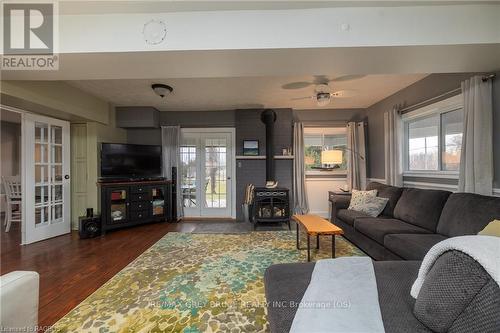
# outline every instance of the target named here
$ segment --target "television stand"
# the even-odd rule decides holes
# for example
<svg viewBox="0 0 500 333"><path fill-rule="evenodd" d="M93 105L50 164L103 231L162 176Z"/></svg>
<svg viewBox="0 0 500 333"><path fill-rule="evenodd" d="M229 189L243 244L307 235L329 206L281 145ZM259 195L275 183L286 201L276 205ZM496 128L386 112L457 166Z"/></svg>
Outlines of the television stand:
<svg viewBox="0 0 500 333"><path fill-rule="evenodd" d="M171 192L171 182L164 179L158 180L139 180L135 179L126 181L126 180L101 181L97 184L101 187L101 194L100 207L102 223L102 232L149 223L157 222L171 221L175 219L172 215Z"/></svg>

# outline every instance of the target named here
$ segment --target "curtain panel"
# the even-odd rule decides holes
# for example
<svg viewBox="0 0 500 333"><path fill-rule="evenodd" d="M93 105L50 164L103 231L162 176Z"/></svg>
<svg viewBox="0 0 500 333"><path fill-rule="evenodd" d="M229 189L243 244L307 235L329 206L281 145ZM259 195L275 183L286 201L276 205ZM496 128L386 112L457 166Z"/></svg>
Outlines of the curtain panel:
<svg viewBox="0 0 500 333"><path fill-rule="evenodd" d="M172 167L176 167L177 171L177 176L175 180L178 188L180 188L180 178L181 173L180 166L180 136L181 132L179 126L161 126L162 148L162 159L163 175L169 180L175 181L172 178ZM177 218L183 217L183 204L181 196L181 191L176 191L177 214Z"/></svg>
<svg viewBox="0 0 500 333"><path fill-rule="evenodd" d="M492 94L492 84L491 80L485 80L480 76L475 76L467 80L463 81L461 85L464 109L463 135L461 153L458 190L461 192L468 192L486 195L492 195L493 181L493 117Z"/></svg>
<svg viewBox="0 0 500 333"><path fill-rule="evenodd" d="M360 190L366 188L366 158L365 135L364 122L348 122L347 127L347 184L350 189L355 189Z"/></svg>
<svg viewBox="0 0 500 333"><path fill-rule="evenodd" d="M385 176L386 184L389 185L401 187L403 186L403 139L404 141L403 122L398 107L394 107L392 110L388 111L384 114L384 130L385 134L384 138L385 146Z"/></svg>
<svg viewBox="0 0 500 333"><path fill-rule="evenodd" d="M294 208L293 210L295 214L307 214L309 211L309 206L307 198L307 193L305 181L304 140L304 128L303 123L298 122L294 124L293 133L293 147L294 156L293 165L293 192Z"/></svg>

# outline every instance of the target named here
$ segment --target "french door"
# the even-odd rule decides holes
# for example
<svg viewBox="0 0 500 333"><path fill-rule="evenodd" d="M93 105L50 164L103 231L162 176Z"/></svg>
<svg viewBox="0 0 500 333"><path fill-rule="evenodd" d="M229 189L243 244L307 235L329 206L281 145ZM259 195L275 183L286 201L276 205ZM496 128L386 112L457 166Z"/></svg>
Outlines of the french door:
<svg viewBox="0 0 500 333"><path fill-rule="evenodd" d="M23 182L23 214L24 232L23 243L27 244L64 234L70 232L70 126L68 122L37 115L25 113L23 117L23 133L22 137L23 147L23 168L22 172Z"/></svg>
<svg viewBox="0 0 500 333"><path fill-rule="evenodd" d="M233 196L234 158L233 145L234 129L182 129L182 134L180 152L181 182L180 186L182 203L184 208L184 216L189 217L234 217Z"/></svg>

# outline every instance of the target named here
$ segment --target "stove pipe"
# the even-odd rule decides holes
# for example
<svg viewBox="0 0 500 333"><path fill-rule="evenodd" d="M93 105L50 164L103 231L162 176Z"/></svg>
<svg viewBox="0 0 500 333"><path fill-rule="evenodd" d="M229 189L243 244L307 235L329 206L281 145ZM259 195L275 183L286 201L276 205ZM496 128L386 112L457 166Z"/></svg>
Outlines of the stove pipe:
<svg viewBox="0 0 500 333"><path fill-rule="evenodd" d="M266 130L266 181L275 181L274 153L274 123L276 120L276 114L274 110L270 109L265 109L261 114L261 121L265 124Z"/></svg>

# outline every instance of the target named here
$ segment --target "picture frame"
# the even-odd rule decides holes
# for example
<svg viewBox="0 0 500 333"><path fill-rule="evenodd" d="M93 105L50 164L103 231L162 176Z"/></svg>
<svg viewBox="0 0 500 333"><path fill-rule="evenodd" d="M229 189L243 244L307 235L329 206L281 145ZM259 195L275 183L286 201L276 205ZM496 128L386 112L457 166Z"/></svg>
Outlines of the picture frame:
<svg viewBox="0 0 500 333"><path fill-rule="evenodd" d="M258 156L259 154L259 140L243 140L243 155L246 156Z"/></svg>

